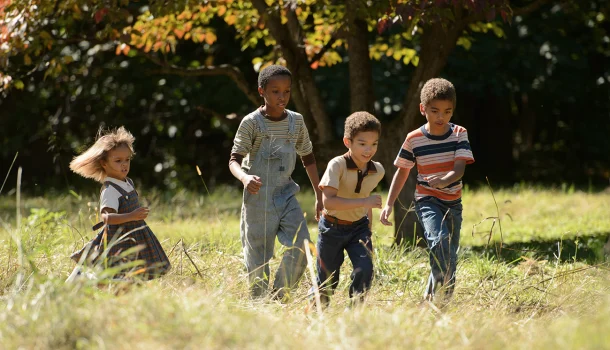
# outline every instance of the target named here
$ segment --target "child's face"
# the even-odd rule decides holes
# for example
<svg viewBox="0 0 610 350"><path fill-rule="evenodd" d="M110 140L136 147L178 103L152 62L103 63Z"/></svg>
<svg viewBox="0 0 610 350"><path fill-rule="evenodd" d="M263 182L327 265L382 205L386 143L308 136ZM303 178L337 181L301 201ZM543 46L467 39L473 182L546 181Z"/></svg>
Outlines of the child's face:
<svg viewBox="0 0 610 350"><path fill-rule="evenodd" d="M277 76L270 79L264 89L261 87L258 88L259 93L264 99L268 114L274 114L274 112L283 112L289 102L291 93L291 77L287 76Z"/></svg>
<svg viewBox="0 0 610 350"><path fill-rule="evenodd" d="M379 133L375 131L365 131L356 133L352 139L344 138L344 144L349 148L351 156L354 161L360 168L364 167L367 162L371 160L376 153L378 147Z"/></svg>
<svg viewBox="0 0 610 350"><path fill-rule="evenodd" d="M435 132L443 133L447 132L448 128L448 124L453 114L454 108L453 102L449 100L432 100L428 105L424 105L420 104L420 111L426 118L428 122L430 129L431 134Z"/></svg>
<svg viewBox="0 0 610 350"><path fill-rule="evenodd" d="M106 159L101 161L102 166L107 176L115 178L121 180L125 180L129 172L130 168L130 163L132 155L131 151L128 147L123 145L115 148L109 151L107 155Z"/></svg>

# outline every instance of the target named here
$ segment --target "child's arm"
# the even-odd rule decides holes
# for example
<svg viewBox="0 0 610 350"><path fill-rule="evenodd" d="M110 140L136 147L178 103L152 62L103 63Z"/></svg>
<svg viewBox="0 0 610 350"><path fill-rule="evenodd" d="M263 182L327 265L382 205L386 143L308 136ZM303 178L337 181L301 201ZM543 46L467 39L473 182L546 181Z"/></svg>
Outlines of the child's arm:
<svg viewBox="0 0 610 350"><path fill-rule="evenodd" d="M453 170L444 175L435 175L424 178L428 183L430 187L439 188L443 188L457 181L463 177L465 170L466 164L466 160L460 159L455 161Z"/></svg>
<svg viewBox="0 0 610 350"><path fill-rule="evenodd" d="M102 210L102 219L105 224L109 225L113 225L122 224L127 222L143 220L147 218L149 212L149 208L145 207L140 207L132 212L123 214L118 214L113 208L104 207Z"/></svg>
<svg viewBox="0 0 610 350"><path fill-rule="evenodd" d="M231 162L229 166L230 170L234 177L238 179L248 191L252 194L257 194L262 184L260 177L253 175L249 175L241 169L241 165L236 162Z"/></svg>
<svg viewBox="0 0 610 350"><path fill-rule="evenodd" d="M382 203L380 195L372 195L366 198L345 198L337 196L338 190L332 187L326 186L323 190L323 200L324 208L332 210L346 210L365 207L366 208L381 208Z"/></svg>
<svg viewBox="0 0 610 350"><path fill-rule="evenodd" d="M392 224L388 219L392 211L393 206L395 201L402 189L408 177L410 172L410 168L404 168L400 167L395 173L391 184L386 204L381 213L380 218L381 223L390 227Z"/></svg>
<svg viewBox="0 0 610 350"><path fill-rule="evenodd" d="M314 190L316 196L315 205L315 218L317 222L320 216L320 212L324 209L322 192L319 188L319 184L320 180L319 178L317 166L315 162L312 164L310 164L305 167L307 173Z"/></svg>

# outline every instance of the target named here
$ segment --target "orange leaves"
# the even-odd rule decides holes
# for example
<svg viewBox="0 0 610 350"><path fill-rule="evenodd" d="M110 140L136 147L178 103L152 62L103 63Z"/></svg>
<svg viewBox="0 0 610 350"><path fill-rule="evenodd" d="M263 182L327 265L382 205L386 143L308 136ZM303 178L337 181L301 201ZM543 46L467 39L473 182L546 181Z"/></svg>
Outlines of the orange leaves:
<svg viewBox="0 0 610 350"><path fill-rule="evenodd" d="M236 21L237 17L234 15L229 15L225 17L225 22L230 26L234 25Z"/></svg>
<svg viewBox="0 0 610 350"><path fill-rule="evenodd" d="M184 30L180 30L182 29L175 28L173 31L179 39L182 39L184 36L186 31Z"/></svg>
<svg viewBox="0 0 610 350"><path fill-rule="evenodd" d="M146 12L139 16L137 22L131 27L124 28L124 33L130 36L130 41L124 44L128 47L134 47L145 52L158 51L165 53L174 52L179 40L191 40L196 43L200 43L210 45L217 41L217 36L208 25L209 21L214 15L208 5L200 5L192 9L187 9L179 13L169 14L165 16L156 18L149 12ZM116 51L117 55L122 53L126 54L130 51L123 46L119 46Z"/></svg>
<svg viewBox="0 0 610 350"><path fill-rule="evenodd" d="M227 9L226 6L223 5L218 7L218 16L222 16L226 13Z"/></svg>
<svg viewBox="0 0 610 350"><path fill-rule="evenodd" d="M206 35L206 43L210 45L217 41L217 36L212 32L208 32Z"/></svg>

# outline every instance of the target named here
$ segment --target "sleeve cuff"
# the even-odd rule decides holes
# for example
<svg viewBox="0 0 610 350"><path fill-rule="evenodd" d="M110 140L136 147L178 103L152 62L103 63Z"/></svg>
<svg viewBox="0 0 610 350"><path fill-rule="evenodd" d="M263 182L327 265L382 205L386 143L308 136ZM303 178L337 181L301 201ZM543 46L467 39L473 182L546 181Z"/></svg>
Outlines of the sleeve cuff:
<svg viewBox="0 0 610 350"><path fill-rule="evenodd" d="M316 163L316 160L314 155L313 152L301 157L301 159L304 167L306 167L308 166Z"/></svg>

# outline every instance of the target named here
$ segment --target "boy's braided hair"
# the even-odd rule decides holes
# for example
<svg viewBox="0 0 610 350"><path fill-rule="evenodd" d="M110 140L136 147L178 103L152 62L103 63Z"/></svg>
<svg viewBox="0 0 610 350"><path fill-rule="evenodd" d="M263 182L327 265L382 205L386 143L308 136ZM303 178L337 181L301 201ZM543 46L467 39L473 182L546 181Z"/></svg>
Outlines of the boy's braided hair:
<svg viewBox="0 0 610 350"><path fill-rule="evenodd" d="M456 93L454 85L446 79L438 78L434 78L427 81L424 85L421 91L420 96L421 103L426 107L432 100L447 100L452 102L455 109L456 103Z"/></svg>
<svg viewBox="0 0 610 350"><path fill-rule="evenodd" d="M371 114L367 112L363 111L353 112L345 121L344 133L344 137L348 139L352 140L355 135L360 132L373 131L378 132L376 133L381 134L381 124L379 120Z"/></svg>
<svg viewBox="0 0 610 350"><path fill-rule="evenodd" d="M278 76L287 76L292 78L292 74L291 74L290 70L283 66L279 65L270 65L262 70L259 74L258 79L258 86L264 89L270 80L272 78Z"/></svg>

